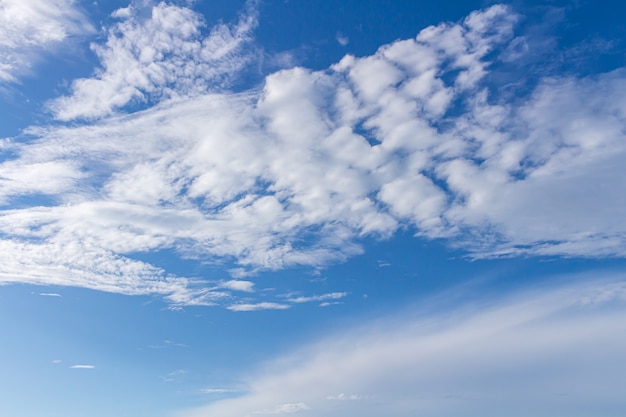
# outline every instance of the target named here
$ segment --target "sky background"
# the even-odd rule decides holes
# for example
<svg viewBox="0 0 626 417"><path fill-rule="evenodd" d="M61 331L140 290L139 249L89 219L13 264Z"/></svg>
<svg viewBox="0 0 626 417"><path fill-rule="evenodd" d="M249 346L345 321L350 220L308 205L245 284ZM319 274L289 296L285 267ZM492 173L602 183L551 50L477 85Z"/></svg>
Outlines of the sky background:
<svg viewBox="0 0 626 417"><path fill-rule="evenodd" d="M0 414L18 417L250 417L268 415L333 417L486 416L622 416L626 405L626 51L626 5L616 1L427 2L366 0L312 1L86 1L0 0L0 383Z"/></svg>

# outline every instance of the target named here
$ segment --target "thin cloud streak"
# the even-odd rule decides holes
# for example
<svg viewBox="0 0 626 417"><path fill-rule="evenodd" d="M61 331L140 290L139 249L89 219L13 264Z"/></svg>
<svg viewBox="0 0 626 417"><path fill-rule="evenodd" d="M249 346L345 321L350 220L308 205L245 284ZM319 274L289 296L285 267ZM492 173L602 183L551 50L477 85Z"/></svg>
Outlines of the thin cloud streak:
<svg viewBox="0 0 626 417"><path fill-rule="evenodd" d="M346 292L335 292L333 293L329 293L321 295L313 296L302 296L293 298L289 298L288 301L294 303L304 303L318 301L334 300L338 300L344 298L349 294Z"/></svg>
<svg viewBox="0 0 626 417"><path fill-rule="evenodd" d="M287 304L276 303L268 302L260 302L262 303L250 304L243 303L239 304L236 304L226 307L230 310L236 312L246 312L264 310L285 310L290 308L291 306Z"/></svg>
<svg viewBox="0 0 626 417"><path fill-rule="evenodd" d="M273 404L306 404L310 414L329 417L394 415L400 417L409 417L419 413L435 417L500 415L521 416L547 416L563 413L569 416L605 415L618 417L626 404L621 389L625 381L626 355L622 347L626 341L623 319L626 308L626 283L622 276L606 275L602 277L566 277L570 284L504 296L496 302L485 300L437 297L429 307L404 311L396 315L365 323L353 329L344 329L260 366L258 371L242 379L241 383L248 387L245 393L237 397L216 401L205 407L180 413L184 417L215 415L226 417L248 415L259 410L278 410Z"/></svg>
<svg viewBox="0 0 626 417"><path fill-rule="evenodd" d="M220 394L233 393L238 392L237 390L222 388L205 388L200 391L204 394Z"/></svg>

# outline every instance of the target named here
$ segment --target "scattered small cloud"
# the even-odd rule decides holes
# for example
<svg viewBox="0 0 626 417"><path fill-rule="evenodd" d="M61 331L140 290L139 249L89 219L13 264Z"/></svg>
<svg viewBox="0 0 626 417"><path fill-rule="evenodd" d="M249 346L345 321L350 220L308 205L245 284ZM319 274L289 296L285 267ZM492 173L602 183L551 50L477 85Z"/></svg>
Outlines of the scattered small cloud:
<svg viewBox="0 0 626 417"><path fill-rule="evenodd" d="M62 363L62 360L57 359L50 361L54 364L58 364Z"/></svg>
<svg viewBox="0 0 626 417"><path fill-rule="evenodd" d="M68 368L72 369L94 369L95 367L94 365L90 365L81 364L77 365L73 365Z"/></svg>
<svg viewBox="0 0 626 417"><path fill-rule="evenodd" d="M263 310L285 310L290 308L290 305L270 302L260 302L262 303L250 304L235 304L226 308L232 311L239 312L243 312Z"/></svg>
<svg viewBox="0 0 626 417"><path fill-rule="evenodd" d="M328 307L328 306L344 304L343 302L324 302L319 304L320 307Z"/></svg>
<svg viewBox="0 0 626 417"><path fill-rule="evenodd" d="M304 303L317 301L334 300L340 299L345 297L349 294L346 292L332 292L334 293L329 293L321 295L315 296L304 296L293 298L289 298L288 301L295 303Z"/></svg>
<svg viewBox="0 0 626 417"><path fill-rule="evenodd" d="M39 293L38 295L46 297L63 297L59 294L57 293Z"/></svg>
<svg viewBox="0 0 626 417"><path fill-rule="evenodd" d="M219 283L219 288L229 289L229 290L245 292L254 292L254 283L250 281L238 280L232 280L228 281Z"/></svg>
<svg viewBox="0 0 626 417"><path fill-rule="evenodd" d="M284 51L277 53L271 54L265 57L264 64L265 65L270 68L286 69L296 67L300 61L301 52L294 50L292 51Z"/></svg>
<svg viewBox="0 0 626 417"><path fill-rule="evenodd" d="M343 46L347 46L349 42L349 38L340 32L339 31L336 35L336 39L339 44Z"/></svg>

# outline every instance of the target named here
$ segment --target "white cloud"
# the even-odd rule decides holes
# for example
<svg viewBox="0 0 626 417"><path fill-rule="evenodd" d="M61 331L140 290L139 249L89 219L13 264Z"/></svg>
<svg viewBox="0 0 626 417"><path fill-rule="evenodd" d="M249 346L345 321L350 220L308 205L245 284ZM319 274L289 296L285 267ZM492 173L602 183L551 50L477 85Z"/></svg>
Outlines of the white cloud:
<svg viewBox="0 0 626 417"><path fill-rule="evenodd" d="M334 293L329 293L316 296L302 296L293 298L289 298L288 301L295 303L303 303L316 301L337 300L346 297L348 293L344 292L332 292Z"/></svg>
<svg viewBox="0 0 626 417"><path fill-rule="evenodd" d="M58 47L72 36L91 33L93 29L84 14L74 0L60 0L52 2L44 0L3 0L0 4L0 83L7 82L16 82L22 76L31 71L33 64L43 55Z"/></svg>
<svg viewBox="0 0 626 417"><path fill-rule="evenodd" d="M339 32L338 32L336 36L336 39L338 43L342 46L347 46L349 42L349 38L343 34Z"/></svg>
<svg viewBox="0 0 626 417"><path fill-rule="evenodd" d="M260 302L262 303L248 304L244 303L238 304L234 304L226 308L232 311L239 312L245 312L263 310L282 310L289 309L291 305L278 303L268 302Z"/></svg>
<svg viewBox="0 0 626 417"><path fill-rule="evenodd" d="M229 281L223 282L219 284L220 288L228 289L236 291L249 292L254 292L254 283L250 281L238 280L231 280Z"/></svg>
<svg viewBox="0 0 626 417"><path fill-rule="evenodd" d="M344 303L342 302L323 302L318 305L321 307L328 307L334 305L339 305Z"/></svg>
<svg viewBox="0 0 626 417"><path fill-rule="evenodd" d="M237 392L237 390L222 388L203 388L205 389L201 389L201 392L205 394L221 394Z"/></svg>
<svg viewBox="0 0 626 417"><path fill-rule="evenodd" d="M37 162L30 164L21 164L10 161L0 165L0 203L7 203L3 197L10 196L14 197L21 195L44 194L51 195L62 192L75 185L80 179L82 175L77 168L69 161L55 161Z"/></svg>
<svg viewBox="0 0 626 417"><path fill-rule="evenodd" d="M70 369L95 369L95 366L93 365L74 365L70 366Z"/></svg>
<svg viewBox="0 0 626 417"><path fill-rule="evenodd" d="M223 24L216 25L206 37L202 32L204 22L201 15L188 8L161 2L152 7L147 18L140 5L134 4L126 8L117 10L112 16L122 20L107 31L106 45L93 44L92 48L100 59L102 66L92 77L75 80L71 87L71 95L54 100L48 104L58 119L67 121L78 118L96 118L110 114L129 103L136 102L150 103L177 96L199 94L227 86L231 78L249 62L251 57L242 50L250 40L251 32L256 25L255 11L249 6L236 25L230 26Z"/></svg>
<svg viewBox="0 0 626 417"><path fill-rule="evenodd" d="M626 83L623 70L599 76L593 80L559 79L546 80L522 107L487 105L481 98L472 109L473 123L459 122L459 135L475 138L476 150L472 156L486 160L479 164L466 157L441 164L439 169L449 185L457 193L457 200L448 210L447 217L456 224L473 228L488 221L493 227L492 241L474 236L476 252L485 254L502 253L560 254L579 256L623 256L624 213L618 208L624 204L623 165L626 149L623 142L623 127L626 121L626 113L618 109L623 99L616 94Z"/></svg>
<svg viewBox="0 0 626 417"><path fill-rule="evenodd" d="M626 338L623 321L626 310L626 284L621 276L564 277L569 284L505 296L495 303L475 296L468 300L455 293L437 297L417 310L409 310L350 329L339 329L337 333L304 346L297 351L260 366L258 371L241 380L248 388L246 394L214 402L205 407L179 414L188 417L218 415L224 417L248 415L258 410L274 410L274 404L306 404L310 413L327 417L343 417L350 415L369 417L388 415L407 417L421 414L434 417L499 415L522 416L550 416L560 412L574 417L592 415L619 416L625 405L622 389L626 367L626 354L623 348ZM329 391L360 394L328 395ZM460 293L467 294L465 287Z"/></svg>
<svg viewBox="0 0 626 417"><path fill-rule="evenodd" d="M57 293L40 293L37 295L48 297L63 297L59 294Z"/></svg>
<svg viewBox="0 0 626 417"><path fill-rule="evenodd" d="M115 42L143 45L129 56L130 66L139 65L139 74L154 63L166 73L163 83L148 80L146 94L166 94L153 99L160 103L132 114L103 117L91 124L32 127L20 138L1 142L0 185L0 281L50 285L69 285L127 294L160 295L176 305L223 304L237 310L286 305L236 299L227 290L252 291L251 281L235 280L220 289L192 277L183 277L132 257L137 253L167 251L181 257L212 263L232 263L232 277L243 278L261 270L274 270L301 265L320 267L363 253L358 241L364 237L385 238L407 226L424 238L442 238L478 257L523 254L578 256L626 256L625 144L622 133L626 128L625 70L583 78L544 78L532 93L509 103L486 78L499 53L516 37L512 30L518 17L503 5L472 13L465 21L425 28L417 37L382 46L374 55L360 58L348 56L325 72L294 68L269 75L262 89L237 94L188 88L184 77L170 83L168 69L213 65L201 84L231 71L233 63L241 63L240 47L254 25L253 14L244 14L240 23L229 29L220 26L202 39L199 16L188 9L160 4L147 19L140 18L132 8L117 13L122 20L111 31L110 45L101 47L103 71L93 80L115 94L141 86L120 76L120 68L106 62L125 50ZM142 63L140 48L161 36L195 46L179 57L175 51ZM62 99L69 119L75 111L103 116L117 107L108 95L103 96L104 109L94 109L90 92L83 103L77 94ZM198 59L206 43L214 58ZM216 45L223 41L227 52L221 56Z"/></svg>

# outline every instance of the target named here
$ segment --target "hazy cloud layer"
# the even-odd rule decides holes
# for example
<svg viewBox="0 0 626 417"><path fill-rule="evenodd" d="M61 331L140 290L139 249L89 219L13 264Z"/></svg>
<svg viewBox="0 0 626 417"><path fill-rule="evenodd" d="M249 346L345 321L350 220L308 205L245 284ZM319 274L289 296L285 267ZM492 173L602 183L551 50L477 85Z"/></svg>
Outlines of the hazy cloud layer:
<svg viewBox="0 0 626 417"><path fill-rule="evenodd" d="M206 407L179 414L185 417L208 416L237 417L282 410L305 416L343 417L348 416L378 417L384 415L407 417L422 415L436 417L501 415L547 417L556 415L581 416L598 415L618 417L626 405L623 394L626 368L624 317L626 310L626 284L621 277L611 276L602 283L594 276L595 284L576 284L544 289L541 293L526 293L503 297L496 303L475 299L470 303L459 303L459 293L452 297L455 304L442 307L440 297L418 311L408 310L397 316L384 318L312 343L295 352L276 358L242 380L248 391L233 398L217 400ZM568 277L568 281L578 280L582 277Z"/></svg>
<svg viewBox="0 0 626 417"><path fill-rule="evenodd" d="M239 94L220 92L221 83L247 62L240 52L255 24L254 11L247 11L235 26L220 25L202 38L200 17L189 9L160 3L146 19L135 16L133 7L116 11L120 22L112 28L106 45L96 47L103 65L93 78L76 80L69 95L51 103L60 119L101 118L86 125L31 127L22 137L0 141L0 148L6 155L0 167L0 282L70 285L128 294L155 294L178 304L222 304L237 312L290 306L279 300L235 300L231 291L253 293L250 281L226 281L215 289L191 277L182 277L135 258L134 254L167 251L199 261L234 263L231 274L238 279L260 270L275 270L300 265L321 267L363 252L358 240L367 236L386 238L405 226L425 238L441 238L477 257L525 254L604 257L626 255L626 163L626 97L625 70L583 78L545 78L524 97L509 101L490 77L511 43L520 41L514 27L519 18L507 7L498 5L473 13L460 23L446 23L422 30L416 38L394 42L363 58L347 56L328 70L287 69L268 76L262 88ZM106 116L134 100L157 104L141 112ZM167 42L180 46L168 51Z"/></svg>

